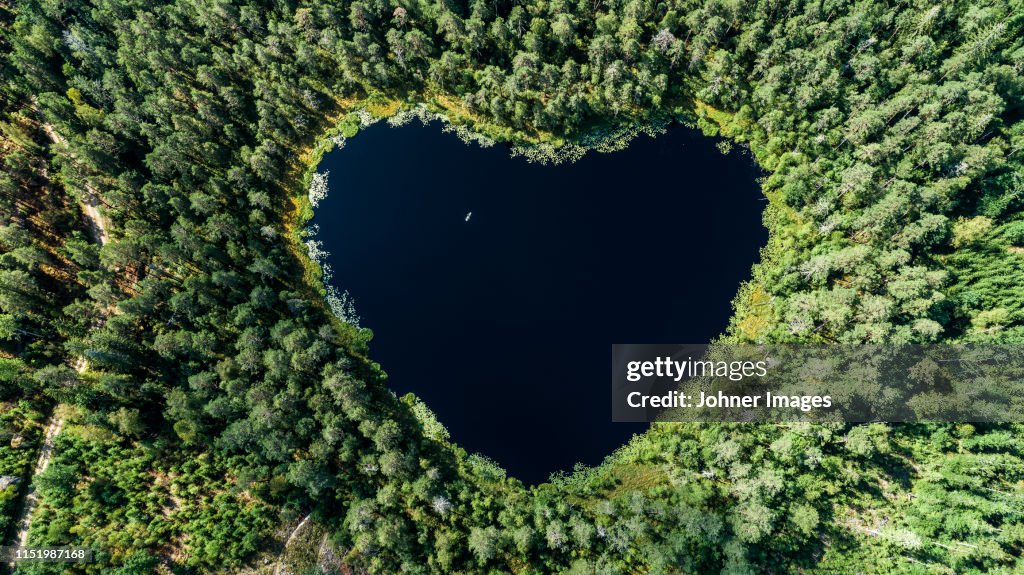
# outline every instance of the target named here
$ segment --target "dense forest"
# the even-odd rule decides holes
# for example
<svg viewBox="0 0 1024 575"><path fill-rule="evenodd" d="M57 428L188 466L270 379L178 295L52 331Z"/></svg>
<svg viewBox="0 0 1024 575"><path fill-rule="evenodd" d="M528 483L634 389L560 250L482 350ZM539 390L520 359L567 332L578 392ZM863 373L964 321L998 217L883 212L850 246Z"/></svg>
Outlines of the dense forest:
<svg viewBox="0 0 1024 575"><path fill-rule="evenodd" d="M612 149L638 130L679 121L749 149L763 170L770 238L750 282L740 287L726 341L851 343L1024 342L1024 4L1020 1L564 0L349 0L329 2L238 0L21 0L1 6L0 243L0 529L11 540L48 422L63 422L49 467L33 481L39 499L27 538L34 544L89 546L94 563L20 565L17 573L213 573L270 566L288 526L311 514L347 566L373 573L1020 573L1024 568L1024 430L1017 424L743 425L658 424L598 465L529 488L484 458L459 449L421 401L389 393L383 369L367 359L372 334L349 321L305 243L303 226L312 214L309 189L320 156L374 119L438 113L466 136L509 142L536 161L570 160L587 150Z"/></svg>

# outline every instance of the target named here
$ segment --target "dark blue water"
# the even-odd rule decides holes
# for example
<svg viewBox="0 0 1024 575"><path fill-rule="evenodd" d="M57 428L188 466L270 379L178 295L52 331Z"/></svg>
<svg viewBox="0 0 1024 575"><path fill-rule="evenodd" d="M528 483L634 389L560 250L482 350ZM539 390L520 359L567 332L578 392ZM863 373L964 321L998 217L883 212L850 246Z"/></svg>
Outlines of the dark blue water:
<svg viewBox="0 0 1024 575"><path fill-rule="evenodd" d="M764 206L755 179L760 173L749 157L735 152L724 157L710 140L680 126L655 139L641 137L623 152L589 155L577 163L552 167L530 164L499 146L488 149L466 145L437 126L392 128L380 123L365 130L326 157L319 170L330 170L330 195L319 207L314 222L319 224L336 285L352 294L363 325L375 331L370 354L389 375L389 385L400 395L411 391L425 400L461 447L485 454L528 483L542 482L553 471L571 469L575 461L593 465L645 427L639 424L613 424L610 420L609 375L612 343L702 343L718 336L726 326L738 284L747 278L767 235L760 218Z"/></svg>

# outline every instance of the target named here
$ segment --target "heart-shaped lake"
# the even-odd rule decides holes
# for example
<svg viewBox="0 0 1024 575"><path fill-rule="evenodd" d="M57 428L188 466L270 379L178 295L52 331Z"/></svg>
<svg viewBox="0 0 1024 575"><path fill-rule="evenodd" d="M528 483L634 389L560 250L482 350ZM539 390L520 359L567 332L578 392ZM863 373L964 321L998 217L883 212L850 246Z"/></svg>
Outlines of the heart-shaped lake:
<svg viewBox="0 0 1024 575"><path fill-rule="evenodd" d="M461 447L487 455L529 484L543 481L550 472L570 469L576 461L594 465L644 427L610 422L609 381L611 343L701 343L718 336L726 326L738 285L747 278L767 235L760 219L764 204L755 180L761 174L747 153L720 154L713 140L678 125L656 139L641 136L622 152L589 155L575 163L547 167L511 157L507 148L467 145L436 125L393 128L381 123L363 130L343 148L327 155L318 171L329 170L330 195L320 203L315 219L338 289L350 292L363 325L375 331L370 353L389 375L389 384L399 395L411 391L425 400Z"/></svg>

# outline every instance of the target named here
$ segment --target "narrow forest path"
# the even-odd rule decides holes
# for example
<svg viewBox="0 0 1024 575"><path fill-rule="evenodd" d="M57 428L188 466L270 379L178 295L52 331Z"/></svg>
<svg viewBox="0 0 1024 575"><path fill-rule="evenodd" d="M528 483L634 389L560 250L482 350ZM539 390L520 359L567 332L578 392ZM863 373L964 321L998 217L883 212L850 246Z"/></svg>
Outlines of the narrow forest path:
<svg viewBox="0 0 1024 575"><path fill-rule="evenodd" d="M107 243L108 238L107 231L107 226L104 218L97 208L97 200L98 196L94 189L87 189L89 194L88 198L78 198L80 206L86 218L86 222L89 228L95 242L101 246ZM63 144L66 140L56 132L50 124L44 122L41 127L53 144Z"/></svg>
<svg viewBox="0 0 1024 575"><path fill-rule="evenodd" d="M17 527L15 541L17 546L26 546L33 514L38 503L38 495L35 488L36 479L46 471L52 458L55 442L65 423L59 404L54 409L49 416L44 437L36 464L30 477L25 499L16 521ZM101 246L107 242L107 227L103 218L95 205L85 201L79 202L94 240ZM41 127L53 144L60 144L65 141L53 128L50 124L44 122ZM78 373L84 372L88 365L85 358L79 357L74 361L74 367ZM43 173L44 178L49 182L49 173ZM10 564L12 571L15 565Z"/></svg>
<svg viewBox="0 0 1024 575"><path fill-rule="evenodd" d="M42 474L48 467L53 453L55 439L63 427L64 421L55 410L48 420L44 438L36 464L34 468L29 487L24 502L21 516L18 520L15 541L17 546L26 546L28 534L32 513L38 501L38 495L33 484L36 477Z"/></svg>
<svg viewBox="0 0 1024 575"><path fill-rule="evenodd" d="M99 211L97 205L97 200L98 196L93 188L88 190L90 198L84 199L79 197L79 203L91 232L96 243L102 246L107 243L108 237L107 225L105 219ZM65 139L56 132L50 124L44 122L41 127L53 144L61 144L65 143Z"/></svg>
<svg viewBox="0 0 1024 575"><path fill-rule="evenodd" d="M281 569L285 554L289 546L293 541L311 517L311 515L307 514L292 531L288 538L286 540L283 546L274 569L273 575L282 575Z"/></svg>
<svg viewBox="0 0 1024 575"><path fill-rule="evenodd" d="M104 245L107 241L107 229L102 216L99 212L98 208L94 205L83 201L80 205L90 225L90 231L92 232L93 238L99 245Z"/></svg>

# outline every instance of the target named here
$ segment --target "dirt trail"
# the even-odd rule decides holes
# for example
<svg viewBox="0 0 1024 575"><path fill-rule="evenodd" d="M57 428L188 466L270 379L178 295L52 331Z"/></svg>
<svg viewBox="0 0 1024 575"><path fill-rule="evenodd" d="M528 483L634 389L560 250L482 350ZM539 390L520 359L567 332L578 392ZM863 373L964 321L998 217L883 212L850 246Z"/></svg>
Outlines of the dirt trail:
<svg viewBox="0 0 1024 575"><path fill-rule="evenodd" d="M52 458L56 438L64 426L64 420L59 405L50 415L36 465L30 478L28 490L20 514L17 518L16 545L26 546L33 513L38 502L38 497L34 484L36 478L46 471ZM103 218L94 203L82 201L81 207L90 227L95 241L102 246L108 241L107 229ZM41 126L53 144L60 144L65 141L47 122ZM77 358L73 365L80 374L87 369L87 361L83 358Z"/></svg>
<svg viewBox="0 0 1024 575"><path fill-rule="evenodd" d="M64 420L53 413L49 420L37 462L32 475L33 480L46 470L52 457L55 439L63 427ZM28 534L32 513L39 499L34 485L30 484L25 500L21 516L19 520L15 540L17 546L26 546Z"/></svg>
<svg viewBox="0 0 1024 575"><path fill-rule="evenodd" d="M88 199L80 200L80 204L94 239L98 244L102 245L106 243L108 238L107 233L107 227L104 219L97 207L97 195L94 190L88 189ZM43 123L41 127L53 144L62 144L65 142L64 138L57 133L49 123Z"/></svg>
<svg viewBox="0 0 1024 575"><path fill-rule="evenodd" d="M283 545L282 550L274 569L274 575L281 575L282 563L285 554L289 546L310 518L310 515L306 515L298 524L291 533Z"/></svg>
<svg viewBox="0 0 1024 575"><path fill-rule="evenodd" d="M107 232L103 217L99 212L98 208L94 205L83 201L81 205L83 212L89 221L90 225L90 231L92 232L93 238L98 244L103 245L107 242Z"/></svg>

